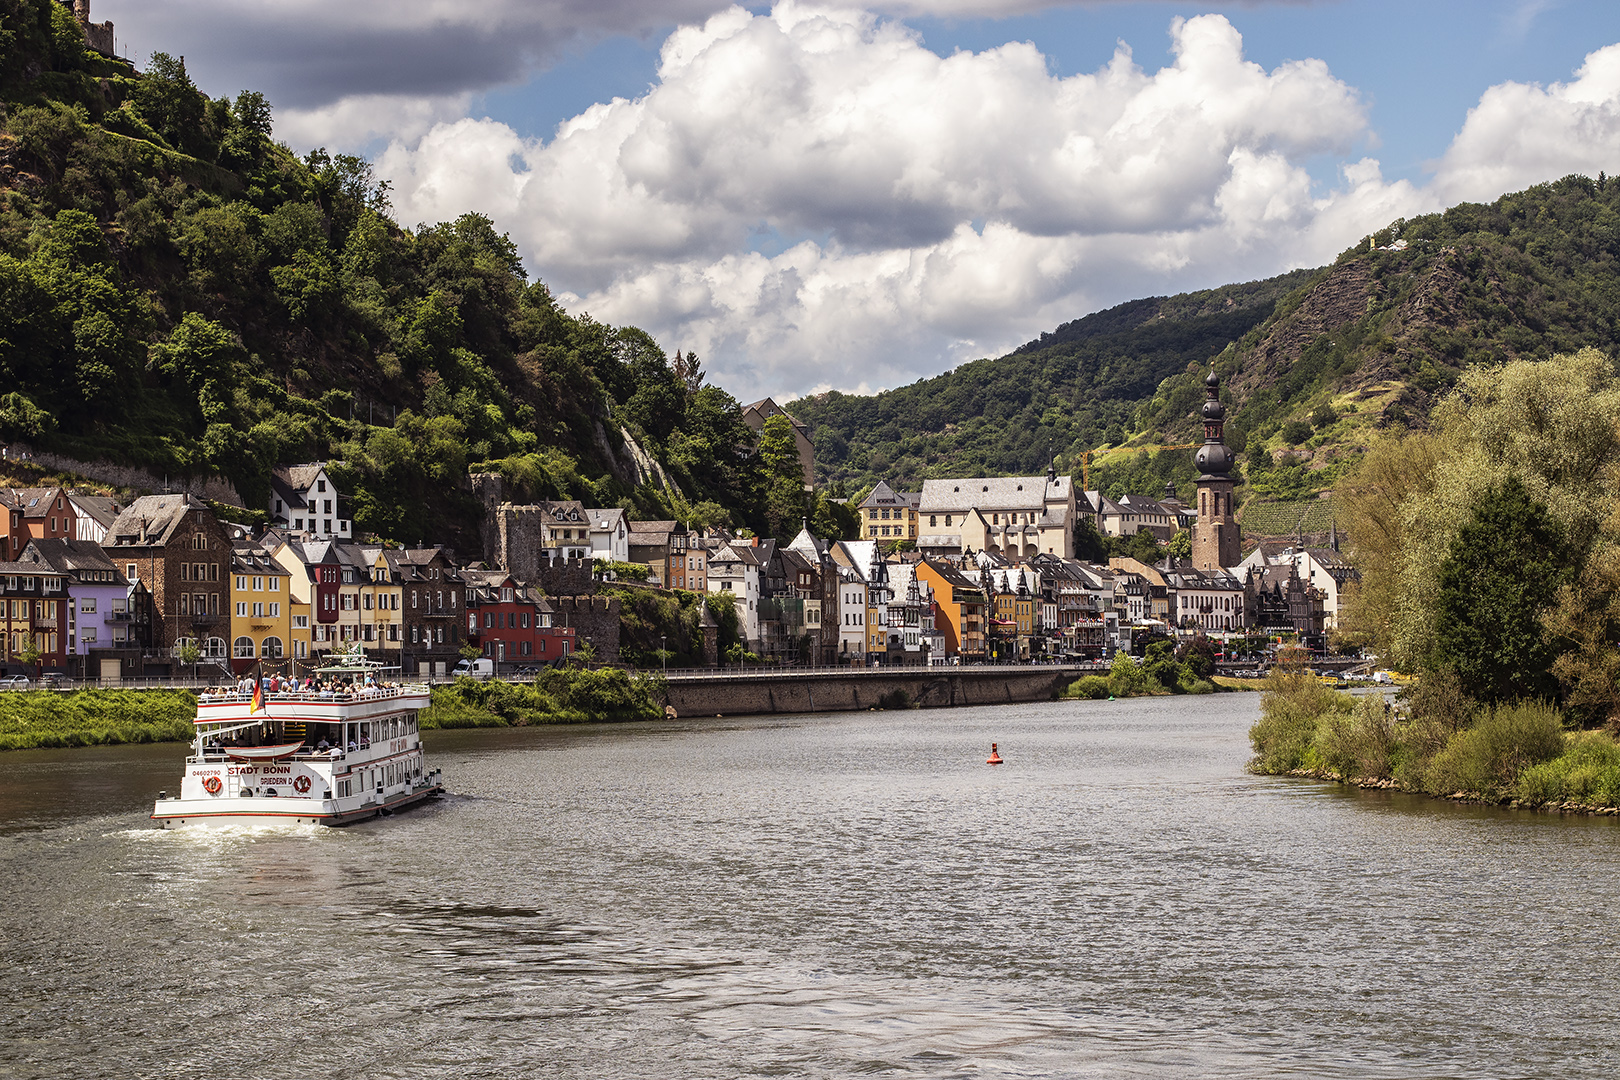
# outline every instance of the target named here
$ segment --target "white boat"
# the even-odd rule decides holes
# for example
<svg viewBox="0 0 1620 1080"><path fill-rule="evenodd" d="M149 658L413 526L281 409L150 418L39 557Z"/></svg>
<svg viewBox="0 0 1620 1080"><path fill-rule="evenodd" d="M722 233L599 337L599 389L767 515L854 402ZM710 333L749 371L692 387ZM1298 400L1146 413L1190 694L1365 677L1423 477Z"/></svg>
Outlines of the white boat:
<svg viewBox="0 0 1620 1080"><path fill-rule="evenodd" d="M160 793L151 817L164 828L275 823L341 825L386 814L443 792L440 771L425 766L417 714L429 704L430 690L426 685L389 682L388 675L397 672L360 657L340 659L316 672L325 687L318 691L288 689L264 695L255 709L254 695L235 691L203 693L195 719L196 735L176 799Z"/></svg>

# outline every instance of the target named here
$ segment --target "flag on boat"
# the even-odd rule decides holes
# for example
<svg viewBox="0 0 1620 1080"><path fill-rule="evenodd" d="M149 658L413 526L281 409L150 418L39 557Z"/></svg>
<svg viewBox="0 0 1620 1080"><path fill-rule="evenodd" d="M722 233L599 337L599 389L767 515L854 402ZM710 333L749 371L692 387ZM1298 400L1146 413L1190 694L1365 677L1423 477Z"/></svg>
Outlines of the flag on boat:
<svg viewBox="0 0 1620 1080"><path fill-rule="evenodd" d="M264 703L263 686L262 682L255 680L253 696L249 711L250 715L264 711Z"/></svg>

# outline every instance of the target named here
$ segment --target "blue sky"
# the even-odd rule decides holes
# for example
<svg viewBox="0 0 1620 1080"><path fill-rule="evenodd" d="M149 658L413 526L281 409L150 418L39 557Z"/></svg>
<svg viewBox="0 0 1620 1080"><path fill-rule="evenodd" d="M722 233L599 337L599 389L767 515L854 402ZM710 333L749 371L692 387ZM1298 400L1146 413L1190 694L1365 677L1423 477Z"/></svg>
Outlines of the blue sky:
<svg viewBox="0 0 1620 1080"><path fill-rule="evenodd" d="M1175 17L1222 11L1244 35L1246 56L1269 69L1287 60L1315 57L1325 61L1336 76L1360 90L1371 107L1373 146L1388 178L1422 181L1425 168L1441 155L1484 90L1503 81L1546 83L1567 80L1591 50L1620 41L1620 3L1585 0L1476 0L1468 3L1353 0L1319 3L1191 4L1152 1L1084 4L1001 18L915 17L900 20L919 31L927 47L943 57L958 49L977 51L1024 39L1038 45L1058 75L1094 70L1107 62L1119 40L1129 43L1139 63L1160 63L1169 60L1168 24ZM526 136L549 139L557 124L599 101L642 96L656 80L659 50L670 26L569 48L525 82L482 94L471 110L504 122ZM1325 157L1312 171L1331 175L1333 164Z"/></svg>
<svg viewBox="0 0 1620 1080"><path fill-rule="evenodd" d="M1054 326L1114 303L1317 266L1389 222L1575 173L1620 172L1620 4L1582 0L1259 2L1203 6L1172 2L1068 3L1045 0L872 0L868 9L815 0L731 8L722 0L487 0L477 6L397 0L382 9L309 0L96 0L130 54L184 53L196 81L214 95L261 88L277 106L277 135L299 149L321 145L371 156L405 226L481 211L512 236L531 271L572 310L648 329L667 350L697 349L714 378L742 398L889 387L1013 347Z"/></svg>

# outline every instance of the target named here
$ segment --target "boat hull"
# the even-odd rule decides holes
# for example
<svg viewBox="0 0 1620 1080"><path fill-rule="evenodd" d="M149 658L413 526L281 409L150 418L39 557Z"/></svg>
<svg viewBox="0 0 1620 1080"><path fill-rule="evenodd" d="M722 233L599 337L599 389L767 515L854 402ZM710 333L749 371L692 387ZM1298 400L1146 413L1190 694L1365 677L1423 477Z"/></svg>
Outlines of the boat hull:
<svg viewBox="0 0 1620 1080"><path fill-rule="evenodd" d="M436 772L421 787L392 794L384 798L319 799L294 797L262 797L191 799L159 799L150 818L162 828L312 824L337 827L395 812L442 794L445 790Z"/></svg>

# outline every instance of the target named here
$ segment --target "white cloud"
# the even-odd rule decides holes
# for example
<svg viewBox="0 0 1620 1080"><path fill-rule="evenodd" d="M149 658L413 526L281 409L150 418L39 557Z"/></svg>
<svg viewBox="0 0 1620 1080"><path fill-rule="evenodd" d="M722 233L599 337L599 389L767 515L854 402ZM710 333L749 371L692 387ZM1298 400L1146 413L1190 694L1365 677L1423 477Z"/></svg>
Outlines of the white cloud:
<svg viewBox="0 0 1620 1080"><path fill-rule="evenodd" d="M1583 167L1594 174L1620 140L1620 47L1595 53L1570 85L1493 87L1471 115L1429 186L1385 182L1375 159L1347 160L1370 136L1361 98L1317 60L1288 63L1268 72L1243 58L1241 35L1220 15L1172 23L1173 63L1145 72L1123 44L1103 69L1060 79L1027 42L939 58L905 26L864 12L783 0L768 16L733 7L668 36L655 86L642 98L601 103L562 125L550 141L528 141L489 119L437 124L420 139L396 141L377 162L404 220L432 222L479 208L512 233L533 269L571 308L650 330L668 348L697 348L716 380L740 396L893 386L973 356L994 355L1078 314L1133 297L1242 280L1322 262L1389 220L1436 209L1460 193L1480 198ZM1320 154L1346 159L1329 191L1313 185L1305 165Z"/></svg>
<svg viewBox="0 0 1620 1080"><path fill-rule="evenodd" d="M1438 166L1434 186L1445 202L1491 199L1502 193L1577 172L1591 176L1620 168L1620 43L1590 53L1572 81L1544 87L1509 81L1486 90Z"/></svg>

